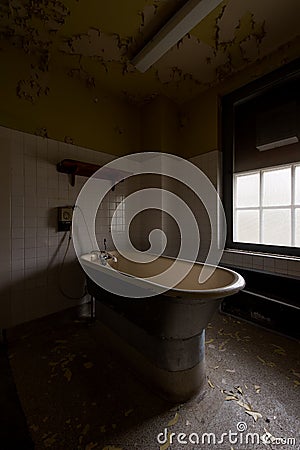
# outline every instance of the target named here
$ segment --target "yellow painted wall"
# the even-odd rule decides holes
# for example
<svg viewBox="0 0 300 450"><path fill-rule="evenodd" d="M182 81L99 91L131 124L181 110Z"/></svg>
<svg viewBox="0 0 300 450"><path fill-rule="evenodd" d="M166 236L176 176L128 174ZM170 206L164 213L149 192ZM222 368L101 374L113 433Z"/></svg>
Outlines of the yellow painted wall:
<svg viewBox="0 0 300 450"><path fill-rule="evenodd" d="M140 115L136 107L120 100L105 90L98 88L88 89L82 80L68 77L65 72L58 70L52 71L44 75L45 85L51 86L48 96L43 95L33 104L27 100L18 98L16 94L16 87L19 79L26 79L30 77L28 58L23 52L10 48L10 50L0 53L1 60L0 81L0 125L34 134L38 128L46 128L48 137L61 141L67 136L77 145L117 155L122 155L138 151L140 147Z"/></svg>
<svg viewBox="0 0 300 450"><path fill-rule="evenodd" d="M181 124L179 145L181 149L180 153L182 156L189 157L195 156L209 151L216 150L218 143L218 111L217 102L218 94L215 88L204 93L194 100L182 105L180 116L180 124Z"/></svg>
<svg viewBox="0 0 300 450"><path fill-rule="evenodd" d="M43 83L50 86L49 96L43 95L33 104L16 96L16 87L19 79L28 79L30 75L28 56L18 49L1 50L0 93L0 125L34 134L39 129L46 128L48 137L61 141L71 138L74 144L119 156L140 151L161 151L177 154L188 158L214 150L219 148L218 136L219 128L219 100L221 96L281 66L299 55L299 39L292 45L286 46L268 57L235 74L222 83L206 91L196 98L181 105L175 104L172 100L159 96L142 107L125 102L115 96L106 89L98 86L89 90L82 80L68 77L65 71L56 69L44 75Z"/></svg>
<svg viewBox="0 0 300 450"><path fill-rule="evenodd" d="M141 107L140 111L141 115L141 151L157 151L177 154L179 149L178 142L178 106L172 101L165 97L160 96L152 100L152 101Z"/></svg>
<svg viewBox="0 0 300 450"><path fill-rule="evenodd" d="M167 98L163 98L162 111L163 136L162 145L162 151L167 153L180 154L181 149L178 144L179 132L179 107L172 101Z"/></svg>
<svg viewBox="0 0 300 450"><path fill-rule="evenodd" d="M144 105L140 108L141 122L141 129L140 133L141 139L141 151L161 151L162 147L162 119L161 102L160 98L155 98L150 102Z"/></svg>

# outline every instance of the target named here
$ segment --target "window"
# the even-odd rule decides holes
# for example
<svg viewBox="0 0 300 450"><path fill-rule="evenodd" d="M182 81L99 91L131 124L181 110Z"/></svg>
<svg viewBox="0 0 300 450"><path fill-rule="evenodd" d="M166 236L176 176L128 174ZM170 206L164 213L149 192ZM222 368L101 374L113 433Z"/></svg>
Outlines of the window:
<svg viewBox="0 0 300 450"><path fill-rule="evenodd" d="M300 124L299 120L300 108L300 58L289 64L222 97L221 109L222 117L221 137L223 156L223 202L227 223L227 248L277 254L300 256Z"/></svg>
<svg viewBox="0 0 300 450"><path fill-rule="evenodd" d="M288 165L235 174L233 178L233 193L234 199L233 210L233 242L239 242L280 246L295 247L300 247L300 232L299 228L300 210L300 164L291 164Z"/></svg>

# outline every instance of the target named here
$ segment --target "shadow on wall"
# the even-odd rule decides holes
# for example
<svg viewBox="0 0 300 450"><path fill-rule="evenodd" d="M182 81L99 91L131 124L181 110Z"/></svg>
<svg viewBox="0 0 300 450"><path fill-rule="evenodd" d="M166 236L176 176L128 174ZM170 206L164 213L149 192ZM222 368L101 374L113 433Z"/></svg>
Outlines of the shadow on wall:
<svg viewBox="0 0 300 450"><path fill-rule="evenodd" d="M24 276L18 279L14 279L0 290L0 297L3 295L10 295L11 301L11 309L12 325L14 325L46 315L50 314L57 311L57 305L61 303L61 310L86 302L85 275L77 259L66 260L67 251L71 245L71 240L69 245L65 243L69 239L67 231L59 241L57 246L49 259L47 264L43 267L36 266L24 272ZM12 269L14 263L12 260ZM72 253L75 251L71 249Z"/></svg>
<svg viewBox="0 0 300 450"><path fill-rule="evenodd" d="M48 262L47 272L53 273L54 275L52 279L54 283L57 282L59 291L63 296L72 300L79 300L84 297L85 288L84 290L85 282L85 275L74 253L72 242L72 234L71 230L63 233L63 235L59 241L57 247ZM49 210L48 223L49 227L57 226L57 208L52 208ZM66 261L67 256L71 252L74 257L74 261Z"/></svg>
<svg viewBox="0 0 300 450"><path fill-rule="evenodd" d="M61 301L61 310L72 306L80 301L85 302L85 276L78 261L69 262L64 265L63 270L60 270L60 264L50 264L47 270L36 270L34 274L23 279L12 283L10 287L11 294L11 311L13 319L13 325L43 316L57 311L57 300ZM4 288L0 292L0 296L8 290ZM55 298L55 304L51 303Z"/></svg>
<svg viewBox="0 0 300 450"><path fill-rule="evenodd" d="M188 242L189 248L192 255L195 248L199 248L197 261L205 261L210 248L211 236L211 226L209 217L203 204L193 191L176 179L156 174L143 174L130 177L116 187L116 192L109 192L104 199L97 213L96 220L96 234L99 248L103 250L103 239L106 239L108 251L115 248L112 238L112 231L117 233L126 250L127 244L126 230L129 225L129 238L132 245L139 251L148 251L150 247L149 236L152 230L160 229L166 236L166 247L163 254L170 257L177 257L181 246L182 238L181 233L186 234L190 230L180 229L181 224L177 222L179 218L176 203L169 205L175 217L160 209L161 205L158 201L157 207L151 207L144 210L143 191L153 188L170 192L179 197L190 210L197 223L200 236L200 243L190 238ZM139 193L140 197L135 201L139 211L135 216L131 216L130 206L126 206L126 200L132 193ZM125 205L116 218L115 227L112 221L112 217L115 209L125 199Z"/></svg>
<svg viewBox="0 0 300 450"><path fill-rule="evenodd" d="M75 299L80 299L78 292L84 292L85 275L74 253L72 242L72 230L64 232L59 241L56 249L49 260L48 265L48 270L56 267L58 272L58 283L67 298L71 297ZM48 222L49 228L57 226L57 207L49 209ZM71 286L71 293L69 294L63 290L64 283L67 286ZM74 261L66 261L66 258L70 252L74 257Z"/></svg>

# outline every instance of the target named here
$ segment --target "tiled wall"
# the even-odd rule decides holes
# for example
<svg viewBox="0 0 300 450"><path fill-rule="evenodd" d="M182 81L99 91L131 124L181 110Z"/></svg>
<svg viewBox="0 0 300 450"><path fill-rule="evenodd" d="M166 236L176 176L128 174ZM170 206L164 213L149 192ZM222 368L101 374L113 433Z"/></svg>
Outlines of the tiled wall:
<svg viewBox="0 0 300 450"><path fill-rule="evenodd" d="M11 312L10 296L11 276L11 225L10 214L11 208L10 195L11 187L10 164L10 141L7 136L0 134L1 163L2 172L0 178L0 205L1 209L0 214L0 321L2 324L6 324L10 322ZM4 325L0 324L0 328Z"/></svg>
<svg viewBox="0 0 300 450"><path fill-rule="evenodd" d="M68 237L65 233L57 231L57 206L74 205L77 196L86 179L85 177L76 177L75 187L70 186L67 174L57 173L56 164L64 158L70 158L92 163L104 164L114 158L107 154L93 151L67 144L0 127L1 166L2 172L0 179L0 197L1 201L0 238L1 249L0 256L0 328L7 327L69 307L83 300L68 299L61 293L58 280L60 275L62 289L68 296L78 297L83 293L84 277L76 258L72 243L66 256L63 270L59 271L66 249ZM106 212L100 220L97 226L100 238L109 236L109 226L106 218L110 212ZM107 206L115 201L115 194L111 192Z"/></svg>
<svg viewBox="0 0 300 450"><path fill-rule="evenodd" d="M300 278L300 259L295 257L285 257L280 255L276 256L241 251L239 252L231 250L225 250L221 263L228 264L237 268L248 268L273 274L279 274L295 278Z"/></svg>
<svg viewBox="0 0 300 450"><path fill-rule="evenodd" d="M110 155L0 127L1 168L0 189L1 212L0 217L0 328L4 328L69 307L84 300L71 300L61 293L61 289L71 297L78 297L83 293L84 275L77 262L72 243L66 256L62 272L60 272L61 264L66 250L68 237L65 233L57 231L57 206L74 205L78 194L87 178L77 176L75 188L71 186L67 175L56 172L56 164L63 159L70 158L103 165L114 158ZM276 257L225 250L222 262L238 267L244 267L296 277L300 277L300 261L296 258ZM144 177L142 182L120 183L115 190L109 192L97 215L96 232L100 248L105 237L110 250L113 246L110 236L110 222L115 207L123 197L137 189L148 187L148 180ZM146 214L139 216L131 230L133 240L138 248L143 249L147 248L149 230L163 227L172 245L175 243L176 234L160 214ZM220 154L215 151L191 159L211 180L217 188L219 180ZM208 227L202 223L202 242L207 246L209 238ZM119 223L121 232L124 218L120 218ZM196 214L201 222L201 214L198 210ZM170 248L169 253L175 250ZM59 274L61 282L59 287Z"/></svg>
<svg viewBox="0 0 300 450"><path fill-rule="evenodd" d="M107 250L112 250L114 247L112 236L112 232L123 235L125 230L125 224L126 218L124 205L122 202L125 196L126 190L120 182L116 186L114 191L110 190L101 203L96 216L95 229L98 245L100 250L104 250L105 247L104 240L106 241L106 246ZM115 210L120 203L121 205L113 219L113 217Z"/></svg>

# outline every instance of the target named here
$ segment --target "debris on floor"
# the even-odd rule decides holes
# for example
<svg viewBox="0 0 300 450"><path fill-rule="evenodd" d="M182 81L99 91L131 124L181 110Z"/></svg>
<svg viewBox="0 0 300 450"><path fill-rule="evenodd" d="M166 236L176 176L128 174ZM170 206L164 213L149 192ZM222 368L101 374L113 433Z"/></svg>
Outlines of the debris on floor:
<svg viewBox="0 0 300 450"><path fill-rule="evenodd" d="M52 449L77 450L168 450L195 449L198 435L199 449L210 450L213 442L208 442L208 438L219 440L224 433L237 432L243 437L248 433L256 433L263 443L274 444L274 448L290 450L297 447L290 444L278 445L278 438L294 439L299 447L300 439L300 424L299 420L300 400L300 346L299 342L217 313L206 331L206 353L207 381L199 395L183 405L171 405L143 384L118 355L97 338L97 331L101 324L97 322L91 328L81 321L65 317L62 312L60 317L50 318L24 325L19 335L9 342L10 363L19 396L36 450ZM248 448L243 442L232 443L227 440L220 448L238 450ZM180 444L180 439L188 442L184 445ZM255 448L267 448L264 444Z"/></svg>

